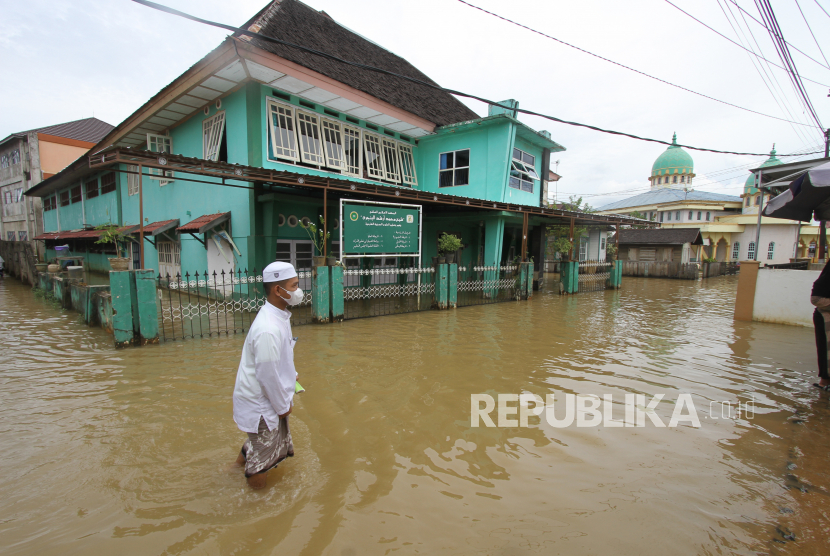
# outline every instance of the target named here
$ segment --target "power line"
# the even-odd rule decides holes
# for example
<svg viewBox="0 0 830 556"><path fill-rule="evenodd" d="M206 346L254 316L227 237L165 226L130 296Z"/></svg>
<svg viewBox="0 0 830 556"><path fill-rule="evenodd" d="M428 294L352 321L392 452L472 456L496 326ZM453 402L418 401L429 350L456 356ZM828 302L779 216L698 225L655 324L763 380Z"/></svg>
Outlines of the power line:
<svg viewBox="0 0 830 556"><path fill-rule="evenodd" d="M769 63L786 71L788 71L786 68L767 59L762 57L729 38L705 23L690 14L673 3L669 0L664 0L669 4L686 15L702 25L738 47L750 53L763 59ZM827 87L827 85L805 77L804 79L825 87Z"/></svg>
<svg viewBox="0 0 830 556"><path fill-rule="evenodd" d="M792 44L787 41L787 44L806 57L816 63L830 70L830 65L825 56L825 64L823 64L819 61L809 55ZM758 24L766 28L766 25L760 21L742 7L734 0L727 0L736 6L739 10L747 15L752 19Z"/></svg>
<svg viewBox="0 0 830 556"><path fill-rule="evenodd" d="M752 56L748 56L754 68L761 78L763 82L778 106L793 120L797 119L790 110L788 104L786 97L774 73L767 62L767 69L764 69L764 63ZM724 3L729 12L729 14L719 0L718 4L725 16L728 22L735 32L739 39L738 30L752 50L752 45L746 37L737 19L728 4ZM760 45L755 38L747 23L743 13L741 11L741 17L751 37L759 51L763 54ZM795 134L803 141L809 140L803 130L790 124ZM771 86L773 79L781 93L781 101L780 103ZM729 16L731 15L738 29L733 24Z"/></svg>
<svg viewBox="0 0 830 556"><path fill-rule="evenodd" d="M715 98L654 76L589 51L510 19L470 3L464 0L457 0L461 3L480 11L549 39L604 61L651 79L710 100L762 116L800 125L804 125L812 127L811 124L806 124L767 114L737 105L733 103Z"/></svg>
<svg viewBox="0 0 830 556"><path fill-rule="evenodd" d="M822 50L808 22L806 17L803 12L798 1L799 0L794 0L801 14L810 33L814 40L814 41L826 63L827 63L827 59Z"/></svg>
<svg viewBox="0 0 830 556"><path fill-rule="evenodd" d="M154 9L204 24L228 30L248 36L254 39L278 44L310 53L350 66L391 76L450 94L479 101L491 105L500 105L497 101L490 100L474 95L439 86L439 85L396 73L391 71L360 63L348 61L328 53L314 49L298 45L279 39L262 35L240 28L199 18L171 8L146 0L132 0L135 2ZM515 111L571 126L584 128L608 134L632 138L637 140L670 146L674 144L667 141L638 136L630 133L611 130L588 124L570 121L525 109L513 107ZM741 156L767 156L759 153L728 151L683 145L676 145L692 150L722 154L729 154ZM783 154L779 156L797 156L795 155Z"/></svg>
<svg viewBox="0 0 830 556"><path fill-rule="evenodd" d="M829 17L830 17L830 13L829 13L819 4L818 0L815 0L815 2L824 13Z"/></svg>

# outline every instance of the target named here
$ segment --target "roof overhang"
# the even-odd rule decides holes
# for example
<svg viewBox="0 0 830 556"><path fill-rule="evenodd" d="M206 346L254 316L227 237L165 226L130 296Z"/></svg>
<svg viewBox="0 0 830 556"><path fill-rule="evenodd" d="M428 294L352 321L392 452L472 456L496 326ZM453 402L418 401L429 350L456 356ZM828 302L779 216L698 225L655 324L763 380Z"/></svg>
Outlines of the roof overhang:
<svg viewBox="0 0 830 556"><path fill-rule="evenodd" d="M144 236L155 236L161 234L178 227L180 222L178 218L170 220L154 222L144 226L143 231ZM140 233L141 229L138 225L131 233L136 234Z"/></svg>
<svg viewBox="0 0 830 556"><path fill-rule="evenodd" d="M180 233L203 234L221 224L230 220L231 216L231 212L227 212L201 216L175 229Z"/></svg>
<svg viewBox="0 0 830 556"><path fill-rule="evenodd" d="M602 215L544 207L492 201L424 191L412 188L385 184L353 181L343 178L328 177L210 161L178 155L165 155L161 157L156 153L131 149L114 148L102 153L88 155L91 172L121 164L176 171L176 180L203 183L207 185L252 188L241 183L248 182L261 185L263 193L272 194L277 187L288 186L300 190L310 191L326 189L334 193L341 192L347 195L365 195L390 198L397 202L412 201L428 204L451 206L460 208L518 212L540 216L556 220L571 219L580 224L641 225L659 227L659 223L620 215ZM208 182L198 178L209 177L215 180Z"/></svg>
<svg viewBox="0 0 830 556"><path fill-rule="evenodd" d="M502 123L513 123L516 127L516 135L526 141L536 146L549 149L553 152L557 152L566 151L565 147L557 143L545 135L536 131L517 119L507 114L497 114L489 116L446 125L438 127L435 131L438 135L468 131L475 128L485 127Z"/></svg>

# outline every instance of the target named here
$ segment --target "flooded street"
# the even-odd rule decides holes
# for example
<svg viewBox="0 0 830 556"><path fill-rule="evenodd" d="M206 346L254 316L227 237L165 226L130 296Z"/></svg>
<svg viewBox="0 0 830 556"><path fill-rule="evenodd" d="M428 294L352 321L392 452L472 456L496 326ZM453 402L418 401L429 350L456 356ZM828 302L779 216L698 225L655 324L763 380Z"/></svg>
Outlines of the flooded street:
<svg viewBox="0 0 830 556"><path fill-rule="evenodd" d="M162 554L631 554L644 555L751 554L816 555L830 548L830 406L827 395L815 388L815 345L811 328L732 322L737 276L695 282L624 277L622 290L563 297L538 292L530 302L508 303L357 320L335 325L297 327L296 367L303 387L290 420L296 453L268 475L268 489L255 492L248 489L240 469L229 469L245 437L233 423L231 396L244 335L115 351L106 332L79 324L76 313L58 310L10 277L0 282L0 544L4 555L115 554L120 556ZM543 419L531 416L529 428L470 428L471 394L552 394L613 395L615 418L622 418L625 393L666 396L655 411L667 424L679 394L691 393L702 427L664 428L552 427ZM755 414L723 419L721 402L754 401Z"/></svg>

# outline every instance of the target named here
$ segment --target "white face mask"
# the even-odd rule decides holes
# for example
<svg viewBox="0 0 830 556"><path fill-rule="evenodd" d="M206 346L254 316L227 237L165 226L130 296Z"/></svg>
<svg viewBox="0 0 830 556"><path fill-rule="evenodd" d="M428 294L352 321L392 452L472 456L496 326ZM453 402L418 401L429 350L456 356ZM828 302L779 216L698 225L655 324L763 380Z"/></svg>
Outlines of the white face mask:
<svg viewBox="0 0 830 556"><path fill-rule="evenodd" d="M285 302L290 306L294 306L300 304L303 300L303 290L299 288L293 291L289 291L282 288L285 292L289 293L290 297Z"/></svg>

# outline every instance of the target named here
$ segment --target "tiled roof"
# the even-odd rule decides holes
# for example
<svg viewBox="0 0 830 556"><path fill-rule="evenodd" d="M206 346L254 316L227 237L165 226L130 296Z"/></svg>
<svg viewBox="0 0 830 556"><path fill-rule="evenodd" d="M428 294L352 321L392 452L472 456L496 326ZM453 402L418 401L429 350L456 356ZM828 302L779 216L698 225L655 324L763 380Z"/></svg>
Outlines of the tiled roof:
<svg viewBox="0 0 830 556"><path fill-rule="evenodd" d="M191 233L202 233L198 230L208 229L214 225L229 218L230 212L225 213L219 213L201 216L176 229L180 232Z"/></svg>
<svg viewBox="0 0 830 556"><path fill-rule="evenodd" d="M660 188L597 208L596 210L600 212L658 204L687 201L708 201L731 202L741 203L742 199L737 196L693 190L686 192L680 189Z"/></svg>
<svg viewBox="0 0 830 556"><path fill-rule="evenodd" d="M22 137L31 132L35 132L93 143L97 143L115 127L93 117L35 129L14 133L3 139L0 143L4 142L13 137Z"/></svg>
<svg viewBox="0 0 830 556"><path fill-rule="evenodd" d="M413 66L409 62L339 24L323 12L319 12L296 0L277 0L272 2L241 27L247 29L254 25L261 25L260 34L337 56L346 60L376 67L433 84L432 80ZM444 125L477 118L479 116L450 94L392 76L358 68L290 47L252 38L251 43L269 52L334 79L438 125Z"/></svg>
<svg viewBox="0 0 830 556"><path fill-rule="evenodd" d="M681 245L687 243L698 245L702 244L699 228L662 228L660 229L624 229L620 230L620 245L633 244L662 244Z"/></svg>

